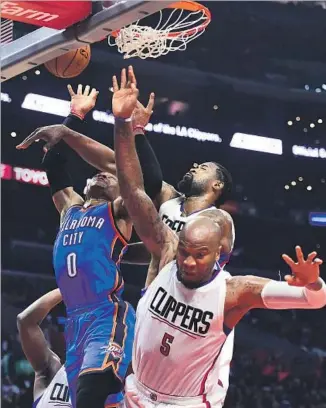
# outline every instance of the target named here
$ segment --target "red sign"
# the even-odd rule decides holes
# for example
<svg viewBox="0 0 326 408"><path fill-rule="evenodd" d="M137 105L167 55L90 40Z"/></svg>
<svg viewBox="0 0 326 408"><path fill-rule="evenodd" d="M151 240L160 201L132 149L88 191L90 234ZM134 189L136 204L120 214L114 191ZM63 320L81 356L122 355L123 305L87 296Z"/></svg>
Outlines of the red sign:
<svg viewBox="0 0 326 408"><path fill-rule="evenodd" d="M1 179L9 180L12 179L12 167L10 165L2 164L1 165Z"/></svg>
<svg viewBox="0 0 326 408"><path fill-rule="evenodd" d="M57 29L64 29L84 19L91 14L92 8L92 1L7 1L1 1L1 17L29 24Z"/></svg>
<svg viewBox="0 0 326 408"><path fill-rule="evenodd" d="M20 167L13 167L9 165L5 164L1 164L1 179L9 180L13 179L19 182L24 183L43 186L48 186L48 181L47 176L45 171L39 170Z"/></svg>

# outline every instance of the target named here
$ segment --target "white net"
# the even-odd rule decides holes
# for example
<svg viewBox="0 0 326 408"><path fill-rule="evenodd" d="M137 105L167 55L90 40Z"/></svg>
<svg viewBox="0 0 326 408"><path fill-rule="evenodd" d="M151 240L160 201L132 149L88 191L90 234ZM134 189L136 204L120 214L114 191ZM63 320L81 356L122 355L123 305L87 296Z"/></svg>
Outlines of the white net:
<svg viewBox="0 0 326 408"><path fill-rule="evenodd" d="M163 11L159 11L159 21L155 27L140 25L141 19L135 23L121 29L116 38L112 37L108 37L108 42L110 46L117 46L119 52L123 54L125 59L136 57L143 59L159 57L173 51L184 51L189 43L204 33L206 27L210 21L210 17L206 14L205 10L191 11L180 9L169 9L170 15L164 22Z"/></svg>

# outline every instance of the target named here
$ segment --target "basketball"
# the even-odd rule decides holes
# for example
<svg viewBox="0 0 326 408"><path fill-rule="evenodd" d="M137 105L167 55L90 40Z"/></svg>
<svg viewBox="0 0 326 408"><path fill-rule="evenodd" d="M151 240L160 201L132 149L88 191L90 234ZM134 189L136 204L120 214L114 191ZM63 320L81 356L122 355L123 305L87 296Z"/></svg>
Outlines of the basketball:
<svg viewBox="0 0 326 408"><path fill-rule="evenodd" d="M75 50L72 50L67 53L47 62L44 64L47 69L51 73L55 76L61 78L71 78L76 77L82 73L88 65L90 60L91 54L91 50L89 45L86 45Z"/></svg>

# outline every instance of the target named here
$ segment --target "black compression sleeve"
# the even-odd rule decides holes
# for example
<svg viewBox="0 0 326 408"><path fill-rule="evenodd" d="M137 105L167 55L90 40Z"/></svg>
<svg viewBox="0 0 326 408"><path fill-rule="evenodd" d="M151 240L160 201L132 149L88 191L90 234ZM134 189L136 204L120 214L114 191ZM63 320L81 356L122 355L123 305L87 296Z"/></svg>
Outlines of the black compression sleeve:
<svg viewBox="0 0 326 408"><path fill-rule="evenodd" d="M47 174L48 181L50 186L51 194L53 195L57 192L69 187L73 186L71 177L66 167L65 146L64 142L62 141L55 146L47 152L44 156L42 160L42 165Z"/></svg>
<svg viewBox="0 0 326 408"><path fill-rule="evenodd" d="M148 140L145 135L140 134L135 137L136 148L142 170L143 174L144 184L145 190L151 199L154 199L160 192L162 188L163 178L162 171L160 165L154 152Z"/></svg>

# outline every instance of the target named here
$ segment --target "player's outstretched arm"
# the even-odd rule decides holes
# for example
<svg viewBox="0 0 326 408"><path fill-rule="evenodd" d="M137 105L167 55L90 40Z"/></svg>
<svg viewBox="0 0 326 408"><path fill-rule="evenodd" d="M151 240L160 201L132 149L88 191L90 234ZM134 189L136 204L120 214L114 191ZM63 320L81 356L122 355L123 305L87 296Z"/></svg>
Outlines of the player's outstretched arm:
<svg viewBox="0 0 326 408"><path fill-rule="evenodd" d="M44 335L40 327L41 322L56 305L62 301L62 298L59 289L55 289L37 300L17 316L17 325L22 346L25 356L30 363L37 374L45 374L53 377L61 366L59 358L49 347ZM47 380L51 380L51 378L47 378Z"/></svg>
<svg viewBox="0 0 326 408"><path fill-rule="evenodd" d="M90 91L90 86L86 84L85 88L80 84L77 89L76 94L69 84L68 89L71 99L71 109L70 114L65 120L63 125L55 125L42 127L37 129L20 143L16 149L26 149L37 140L41 139L46 141L45 149L48 150L52 148L58 143L63 140L85 161L99 170L115 174L116 172L114 151L108 147L82 134L83 120L87 113L94 108L99 92L94 88Z"/></svg>
<svg viewBox="0 0 326 408"><path fill-rule="evenodd" d="M42 140L46 141L44 148L47 152L62 140L69 146L85 161L98 170L108 172L112 174L116 174L114 151L108 147L86 136L71 129L64 125L52 125L38 128L20 143L16 148L22 150L26 149L37 140Z"/></svg>
<svg viewBox="0 0 326 408"><path fill-rule="evenodd" d="M145 193L142 172L136 150L135 141L131 123L131 116L137 103L138 91L136 87L136 80L131 66L128 70L128 83L127 79L126 71L122 69L120 89L116 77L113 78L113 87L114 91L112 103L113 112L116 119L114 133L117 171L121 195L124 201L124 204L132 221L137 233L144 243L147 249L156 257L168 262L173 259L168 260L167 248L172 247L175 239L174 235L166 225L162 222L156 209L148 195Z"/></svg>
<svg viewBox="0 0 326 408"><path fill-rule="evenodd" d="M255 308L274 309L318 309L326 306L326 284L320 277L320 267L322 260L316 258L317 253L312 251L305 260L301 249L298 245L296 248L297 263L287 255L283 255L283 259L291 267L292 275L286 275L284 282L253 276L237 276L230 279L227 283L227 293L225 305L225 323L229 328L233 328L238 321L251 309Z"/></svg>

